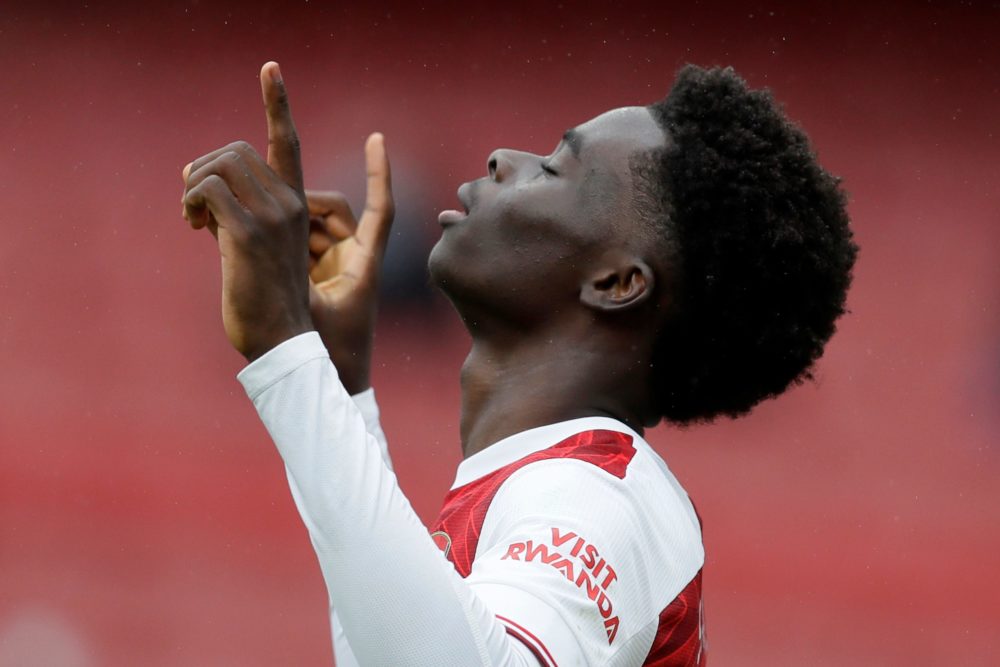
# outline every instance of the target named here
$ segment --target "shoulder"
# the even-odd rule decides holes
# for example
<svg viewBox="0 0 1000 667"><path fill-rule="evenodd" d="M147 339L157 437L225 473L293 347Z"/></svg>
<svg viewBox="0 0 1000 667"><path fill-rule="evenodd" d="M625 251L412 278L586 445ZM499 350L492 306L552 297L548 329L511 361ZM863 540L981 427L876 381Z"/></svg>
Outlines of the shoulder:
<svg viewBox="0 0 1000 667"><path fill-rule="evenodd" d="M651 555L670 556L671 560L690 560L700 568L703 557L700 522L690 498L662 459L639 435L619 431L592 430L578 433L524 459L507 471L503 471L482 527L481 547L492 543L492 537L529 524L561 522L603 536L627 549L640 548Z"/></svg>
<svg viewBox="0 0 1000 667"><path fill-rule="evenodd" d="M614 440L604 433L582 432L573 436L576 446L562 440L549 450L563 449L559 455L542 456L516 468L499 485L482 522L470 580L501 609L509 609L511 615L531 606L523 600L527 594L581 629L572 631L582 645L593 645L593 650L613 650L634 637L641 643L651 641L659 613L695 579L704 562L700 523L690 500L665 463L639 435L618 432Z"/></svg>
<svg viewBox="0 0 1000 667"><path fill-rule="evenodd" d="M700 522L689 497L664 462L639 435L617 432L613 443L607 432L584 431L548 449L549 455L561 449L563 455L541 457L517 468L499 485L482 523L476 558L490 551L502 558L513 548L515 553L523 545L525 556L542 557L541 544L552 554L565 547L588 562L595 553L622 572L649 573L649 581L642 577L620 584L624 588L635 586L638 597L645 597L642 587L650 592L649 604L653 607L679 594L705 563Z"/></svg>

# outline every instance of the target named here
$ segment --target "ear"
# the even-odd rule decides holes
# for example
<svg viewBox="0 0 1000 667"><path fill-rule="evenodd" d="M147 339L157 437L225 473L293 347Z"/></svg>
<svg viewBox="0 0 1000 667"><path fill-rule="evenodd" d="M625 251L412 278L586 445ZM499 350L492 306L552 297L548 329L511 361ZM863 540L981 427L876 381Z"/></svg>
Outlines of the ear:
<svg viewBox="0 0 1000 667"><path fill-rule="evenodd" d="M605 312L621 311L635 307L645 302L652 296L654 285L654 275L650 267L645 262L633 257L615 267L605 267L589 276L581 287L580 300L586 306L592 309Z"/></svg>

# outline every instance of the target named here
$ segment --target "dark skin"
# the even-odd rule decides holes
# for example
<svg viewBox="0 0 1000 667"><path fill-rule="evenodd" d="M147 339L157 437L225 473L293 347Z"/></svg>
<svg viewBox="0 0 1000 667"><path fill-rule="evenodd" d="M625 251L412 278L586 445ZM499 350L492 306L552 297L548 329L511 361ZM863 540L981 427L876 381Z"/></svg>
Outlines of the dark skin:
<svg viewBox="0 0 1000 667"><path fill-rule="evenodd" d="M223 321L231 342L250 362L289 337L313 329L319 332L346 389L353 395L370 387L370 366L377 302L377 280L394 212L389 161L382 135L374 132L365 144L367 193L363 214L357 219L342 193L304 190L298 141L286 91L276 63L266 63L260 74L268 131L268 151L266 161L246 142L238 141L196 159L184 168L183 215L195 229L207 228L217 237L223 262ZM258 260L263 269L287 277L278 284L260 285L260 294L254 294L258 272L248 270ZM245 243L233 244L233 233L249 237ZM236 302L245 318L230 317ZM279 317L268 312L280 314L293 306L296 311ZM246 281L226 280L235 272ZM270 235L280 237L269 245ZM301 311L304 302L308 303L308 312ZM268 259L254 259L255 253Z"/></svg>
<svg viewBox="0 0 1000 667"><path fill-rule="evenodd" d="M501 149L489 156L487 176L459 188L459 197L470 209L465 219L443 214L444 231L429 260L431 275L455 305L472 335L474 345L462 369L463 406L461 432L466 457L509 435L534 427L578 417L601 415L615 417L638 430L659 420L647 396L654 335L668 304L669 267L662 265L662 251L631 212L632 180L628 159L638 151L664 148L665 135L644 107L611 110L571 130L550 156Z"/></svg>
<svg viewBox="0 0 1000 667"><path fill-rule="evenodd" d="M462 445L467 457L510 435L534 427L585 416L612 416L639 430L660 421L649 395L654 340L669 311L673 272L660 241L652 236L630 208L633 186L628 159L638 151L662 149L667 139L645 107L628 107L607 112L573 129L549 157L502 149L489 156L487 176L462 186L458 195L468 213L446 212L441 217L443 232L428 261L432 277L452 301L473 337L472 348L462 370ZM314 329L319 331L346 387L352 394L368 387L378 274L393 213L388 161L381 135L372 135L367 145L368 197L364 216L357 223L340 195L304 191L298 145L284 86L274 62L263 67L261 79L268 121L269 149L266 161L243 141L210 153L185 167L184 215L195 228L207 227L217 235L223 267L223 321L231 342L250 362L290 337Z"/></svg>

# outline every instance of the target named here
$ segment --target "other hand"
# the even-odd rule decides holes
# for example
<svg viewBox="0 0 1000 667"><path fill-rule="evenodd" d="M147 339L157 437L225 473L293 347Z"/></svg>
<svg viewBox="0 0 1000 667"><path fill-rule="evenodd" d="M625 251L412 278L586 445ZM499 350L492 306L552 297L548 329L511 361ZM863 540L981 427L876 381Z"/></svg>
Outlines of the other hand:
<svg viewBox="0 0 1000 667"><path fill-rule="evenodd" d="M374 133L368 137L365 147L367 182L366 202L360 220L356 219L346 199L338 192L306 191L311 229L309 240L311 288L309 301L313 324L319 332L346 389L353 395L370 387L370 367L376 315L378 278L394 214L389 161L382 134Z"/></svg>

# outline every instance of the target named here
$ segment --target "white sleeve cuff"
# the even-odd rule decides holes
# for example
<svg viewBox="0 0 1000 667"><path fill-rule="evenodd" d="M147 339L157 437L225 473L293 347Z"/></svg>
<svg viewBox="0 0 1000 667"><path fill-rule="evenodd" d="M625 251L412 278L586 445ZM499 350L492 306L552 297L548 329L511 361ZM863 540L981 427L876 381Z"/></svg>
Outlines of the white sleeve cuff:
<svg viewBox="0 0 1000 667"><path fill-rule="evenodd" d="M370 433L373 427L378 425L380 415L378 406L375 397L374 387L369 388L357 394L352 395L351 398L361 413Z"/></svg>
<svg viewBox="0 0 1000 667"><path fill-rule="evenodd" d="M237 376L252 401L270 386L306 363L318 358L328 358L329 354L316 331L310 331L296 336L279 344L245 367Z"/></svg>

